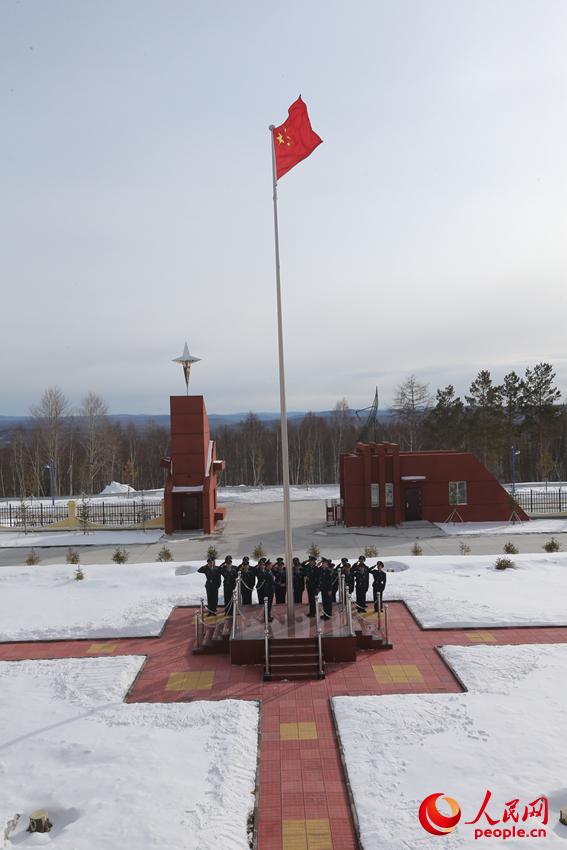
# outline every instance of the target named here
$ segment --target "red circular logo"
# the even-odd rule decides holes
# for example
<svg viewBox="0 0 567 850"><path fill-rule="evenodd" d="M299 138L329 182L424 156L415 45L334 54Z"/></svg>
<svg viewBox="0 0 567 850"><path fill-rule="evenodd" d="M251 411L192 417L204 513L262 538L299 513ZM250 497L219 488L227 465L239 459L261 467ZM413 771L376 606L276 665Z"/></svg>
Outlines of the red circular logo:
<svg viewBox="0 0 567 850"><path fill-rule="evenodd" d="M445 835L453 831L457 825L461 816L461 812L459 804L453 798L444 796L440 793L434 793L425 798L422 802L419 809L419 819L422 826L429 833L435 835ZM451 815L447 816L441 813L437 807L437 799L442 798L449 806L451 810Z"/></svg>

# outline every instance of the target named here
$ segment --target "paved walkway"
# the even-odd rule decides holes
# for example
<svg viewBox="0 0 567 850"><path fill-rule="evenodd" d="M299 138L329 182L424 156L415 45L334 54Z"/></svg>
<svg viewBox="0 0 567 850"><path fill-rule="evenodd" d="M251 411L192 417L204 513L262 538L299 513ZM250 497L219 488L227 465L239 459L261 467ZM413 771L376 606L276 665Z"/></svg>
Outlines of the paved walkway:
<svg viewBox="0 0 567 850"><path fill-rule="evenodd" d="M329 664L326 678L320 681L264 683L260 666L232 667L226 655L193 655L195 608L174 608L160 637L150 638L0 643L0 660L12 660L119 655L144 655L148 658L126 697L128 702L163 702L233 698L259 700L261 707L261 725L258 787L258 850L353 850L357 847L348 794L330 708L330 697L341 695L377 695L395 693L460 692L463 688L436 650L443 645L567 643L567 627L421 630L403 603L390 603L390 636L394 644L393 650L360 651L354 664Z"/></svg>

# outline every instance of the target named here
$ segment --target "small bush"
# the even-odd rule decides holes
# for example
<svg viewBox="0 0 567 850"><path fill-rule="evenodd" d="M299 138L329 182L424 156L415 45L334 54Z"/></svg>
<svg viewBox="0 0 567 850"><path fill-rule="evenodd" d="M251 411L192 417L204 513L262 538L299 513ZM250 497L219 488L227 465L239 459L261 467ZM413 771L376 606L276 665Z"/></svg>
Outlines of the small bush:
<svg viewBox="0 0 567 850"><path fill-rule="evenodd" d="M461 555L466 555L470 554L471 550L470 546L463 541L460 541L459 546L459 550Z"/></svg>
<svg viewBox="0 0 567 850"><path fill-rule="evenodd" d="M128 553L124 547L117 547L114 552L112 559L113 563L122 564L127 562L129 557Z"/></svg>
<svg viewBox="0 0 567 850"><path fill-rule="evenodd" d="M172 554L170 549L164 545L158 553L156 560L160 562L172 561Z"/></svg>
<svg viewBox="0 0 567 850"><path fill-rule="evenodd" d="M364 553L365 557L374 557L379 555L378 551L376 547L374 546L368 546L364 548Z"/></svg>
<svg viewBox="0 0 567 850"><path fill-rule="evenodd" d="M216 560L218 557L218 552L217 548L213 545L212 545L208 547L207 552L207 559L211 559Z"/></svg>
<svg viewBox="0 0 567 850"><path fill-rule="evenodd" d="M494 565L496 569L501 570L509 569L515 567L511 559L502 557L498 557Z"/></svg>
<svg viewBox="0 0 567 850"><path fill-rule="evenodd" d="M316 543L312 542L309 547L307 551L309 556L312 556L319 560L320 554L320 549L317 545Z"/></svg>
<svg viewBox="0 0 567 850"><path fill-rule="evenodd" d="M71 548L67 550L66 559L66 563L75 565L79 564L79 555L77 551Z"/></svg>
<svg viewBox="0 0 567 850"><path fill-rule="evenodd" d="M80 581L85 579L85 574L82 569L80 565L78 565L75 571L74 578L76 581Z"/></svg>
<svg viewBox="0 0 567 850"><path fill-rule="evenodd" d="M254 548L252 553L252 557L256 562L261 558L266 556L266 554L261 541L260 541Z"/></svg>
<svg viewBox="0 0 567 850"><path fill-rule="evenodd" d="M419 543L416 541L413 545L411 550L411 554L415 556L419 556L423 555L423 550Z"/></svg>
<svg viewBox="0 0 567 850"><path fill-rule="evenodd" d="M506 542L503 548L504 553L509 554L519 554L519 550L511 541L507 541L509 542Z"/></svg>
<svg viewBox="0 0 567 850"><path fill-rule="evenodd" d="M25 565L36 565L40 563L40 557L36 550L32 549L25 560Z"/></svg>
<svg viewBox="0 0 567 850"><path fill-rule="evenodd" d="M561 547L559 542L553 537L543 545L543 549L547 552L556 552L560 551Z"/></svg>

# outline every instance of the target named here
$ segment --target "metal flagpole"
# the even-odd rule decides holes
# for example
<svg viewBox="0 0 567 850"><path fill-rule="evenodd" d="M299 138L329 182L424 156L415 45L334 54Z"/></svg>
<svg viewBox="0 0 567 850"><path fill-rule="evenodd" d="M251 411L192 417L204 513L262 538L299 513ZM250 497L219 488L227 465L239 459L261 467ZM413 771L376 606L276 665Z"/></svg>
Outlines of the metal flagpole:
<svg viewBox="0 0 567 850"><path fill-rule="evenodd" d="M289 459L285 383L283 341L283 330L281 296L279 246L277 203L277 188L276 165L274 135L274 125L269 126L272 150L273 190L274 220L276 279L278 334L280 401L282 450L284 529L287 592L286 593L288 624L294 622L293 570L293 555L290 509Z"/></svg>

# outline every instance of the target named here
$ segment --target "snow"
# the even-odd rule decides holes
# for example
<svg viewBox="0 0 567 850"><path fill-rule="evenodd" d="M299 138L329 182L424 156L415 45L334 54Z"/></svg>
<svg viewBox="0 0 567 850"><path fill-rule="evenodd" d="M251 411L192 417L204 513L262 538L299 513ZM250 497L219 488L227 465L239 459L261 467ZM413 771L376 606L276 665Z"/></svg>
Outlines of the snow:
<svg viewBox="0 0 567 850"><path fill-rule="evenodd" d="M100 495L112 495L136 492L134 488L129 485L113 481L111 483L105 486L105 488L101 491Z"/></svg>
<svg viewBox="0 0 567 850"><path fill-rule="evenodd" d="M526 522L483 522L433 523L449 536L476 536L514 534L557 534L567 532L567 519L533 519Z"/></svg>
<svg viewBox="0 0 567 850"><path fill-rule="evenodd" d="M247 818L253 807L257 751L258 704L237 700L165 704L123 704L122 699L145 659L137 657L0 662L0 783L0 834L3 838L8 821L20 812L20 821L2 847L36 848L41 845L64 850L99 847L108 850L167 848L171 850L247 850ZM26 833L30 813L45 807L55 827L46 835Z"/></svg>
<svg viewBox="0 0 567 850"><path fill-rule="evenodd" d="M11 566L0 569L0 641L152 636L160 633L174 605L198 605L205 594L204 577L196 571L203 561L161 563L88 565L84 567L86 578L80 582L74 581L74 565ZM495 556L410 556L402 558L382 558L389 576L384 600L404 600L425 628L556 625L567 625L567 612L564 602L567 590L567 553L511 556L516 568L500 571L494 568ZM377 558L367 558L370 566Z"/></svg>
<svg viewBox="0 0 567 850"><path fill-rule="evenodd" d="M3 531L0 535L0 548L20 548L66 546L93 546L112 545L121 546L135 544L153 544L160 540L164 533L162 529L153 530L93 531L86 534L79 530L67 531L37 531L25 533L18 531Z"/></svg>
<svg viewBox="0 0 567 850"><path fill-rule="evenodd" d="M484 846L529 847L533 850L562 846L567 839L567 828L558 823L559 809L567 804L564 762L564 732L567 727L567 704L564 685L567 674L567 645L446 647L442 652L468 688L469 693L425 695L406 694L371 697L334 697L333 705L359 821L363 850L413 850L441 845L452 850ZM547 838L509 838L503 841L475 839L473 826L464 823L475 819L488 789L493 793L487 809L493 819L502 820L505 803L518 797L520 816L527 804L542 795L548 796L550 813ZM441 839L428 835L419 824L418 811L422 799L435 792L457 799L463 815L455 831ZM530 828L542 826L538 819L527 824ZM476 828L490 826L483 817Z"/></svg>
<svg viewBox="0 0 567 850"><path fill-rule="evenodd" d="M241 485L237 486L219 488L217 492L218 502L234 502L254 504L283 501L283 490L282 486L251 487ZM339 484L333 484L329 485L297 486L290 486L290 500L295 501L339 499Z"/></svg>

